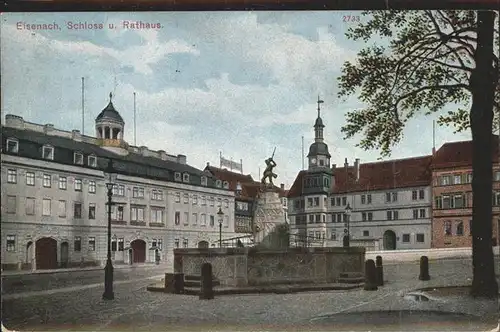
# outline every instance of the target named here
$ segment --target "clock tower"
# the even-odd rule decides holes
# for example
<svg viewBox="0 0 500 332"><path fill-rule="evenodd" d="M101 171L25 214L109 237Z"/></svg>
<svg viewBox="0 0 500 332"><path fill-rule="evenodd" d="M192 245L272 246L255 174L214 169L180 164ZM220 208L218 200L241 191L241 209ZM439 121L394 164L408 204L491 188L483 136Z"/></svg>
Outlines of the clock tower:
<svg viewBox="0 0 500 332"><path fill-rule="evenodd" d="M332 184L332 172L330 168L330 160L331 156L328 150L328 146L324 141L323 131L324 127L323 121L320 115L320 105L324 102L318 97L317 118L314 125L315 137L314 143L311 144L307 157L309 162L307 172L303 179L304 183L303 182L304 193L310 194L321 193L328 194Z"/></svg>

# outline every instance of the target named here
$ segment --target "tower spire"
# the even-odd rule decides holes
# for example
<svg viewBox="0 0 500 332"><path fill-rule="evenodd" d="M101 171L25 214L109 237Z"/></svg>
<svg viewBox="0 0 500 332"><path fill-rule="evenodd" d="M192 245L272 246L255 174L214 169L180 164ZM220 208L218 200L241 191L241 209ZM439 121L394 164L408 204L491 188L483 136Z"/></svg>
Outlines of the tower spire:
<svg viewBox="0 0 500 332"><path fill-rule="evenodd" d="M111 91L109 95L110 100L110 104L112 101L112 93Z"/></svg>
<svg viewBox="0 0 500 332"><path fill-rule="evenodd" d="M318 114L318 119L320 116L320 104L325 102L319 98L321 97L318 95L318 99L317 104L318 104L317 108Z"/></svg>

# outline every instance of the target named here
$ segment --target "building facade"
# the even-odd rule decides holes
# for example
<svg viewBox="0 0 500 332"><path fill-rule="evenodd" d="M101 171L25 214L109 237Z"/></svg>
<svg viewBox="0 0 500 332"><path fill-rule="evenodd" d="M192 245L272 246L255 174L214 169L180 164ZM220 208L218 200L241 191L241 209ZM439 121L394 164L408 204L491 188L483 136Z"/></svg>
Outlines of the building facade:
<svg viewBox="0 0 500 332"><path fill-rule="evenodd" d="M223 238L234 237L234 192L223 187L222 182L206 172L189 166L184 155L173 155L127 144L123 136L124 121L116 110L110 98L109 105L96 117L96 137L85 136L75 129L71 132L56 129L52 124L42 125L28 122L19 116L7 115L2 130L1 199L2 267L6 269L42 269L103 264L107 254L107 192L104 172L110 159L117 175L112 198L112 257L116 264L153 262L157 259L173 262L173 249L182 247L215 246L219 238L219 222L223 224L222 233ZM218 215L219 207L224 214Z"/></svg>
<svg viewBox="0 0 500 332"><path fill-rule="evenodd" d="M358 158L352 166L345 160L344 168L338 168L334 165L330 166L330 155L323 137L324 124L321 118L318 103L318 116L314 125L315 135L315 142L311 144L308 156L308 169L299 173L288 194L291 234L303 243L313 246L343 246L343 237L348 234L352 245L364 246L368 249L392 249L431 248L431 220L432 216L431 205L431 156L362 164ZM348 205L350 209L350 214L345 210Z"/></svg>
<svg viewBox="0 0 500 332"><path fill-rule="evenodd" d="M433 215L433 247L439 248L454 247L472 247L472 206L473 202L472 189L472 141L446 143L436 152L432 167L432 189L434 198ZM493 187L492 200L493 206L492 231L493 245L497 245L500 234L500 165L498 161L498 136L495 135L492 156L494 162L493 167Z"/></svg>

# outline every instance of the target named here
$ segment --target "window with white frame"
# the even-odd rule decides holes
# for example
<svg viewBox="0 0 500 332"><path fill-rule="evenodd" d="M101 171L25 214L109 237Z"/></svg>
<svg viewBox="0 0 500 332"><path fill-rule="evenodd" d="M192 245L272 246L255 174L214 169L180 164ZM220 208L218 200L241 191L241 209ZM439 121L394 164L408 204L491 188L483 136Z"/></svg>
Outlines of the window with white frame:
<svg viewBox="0 0 500 332"><path fill-rule="evenodd" d="M226 215L224 217L224 227L227 228L229 227L229 217L230 216Z"/></svg>
<svg viewBox="0 0 500 332"><path fill-rule="evenodd" d="M421 200L425 199L425 192L422 188L420 191L419 189L419 199Z"/></svg>
<svg viewBox="0 0 500 332"><path fill-rule="evenodd" d="M96 217L96 204L94 203L89 203L88 218L91 219L95 219Z"/></svg>
<svg viewBox="0 0 500 332"><path fill-rule="evenodd" d="M112 220L119 221L123 221L124 219L124 206L122 205L113 205L111 210L112 212L111 214Z"/></svg>
<svg viewBox="0 0 500 332"><path fill-rule="evenodd" d="M177 239L174 239L174 246L175 248L179 248L179 239L175 238Z"/></svg>
<svg viewBox="0 0 500 332"><path fill-rule="evenodd" d="M206 176L202 176L201 179L201 185L203 186L207 186L208 180L207 182L207 178Z"/></svg>
<svg viewBox="0 0 500 332"><path fill-rule="evenodd" d="M185 239L184 237L183 242L183 248L188 248L188 239Z"/></svg>
<svg viewBox="0 0 500 332"><path fill-rule="evenodd" d="M74 202L74 209L73 214L75 219L81 219L82 217L82 203L78 202Z"/></svg>
<svg viewBox="0 0 500 332"><path fill-rule="evenodd" d="M97 167L97 157L94 155L89 155L88 158L88 166L93 167Z"/></svg>
<svg viewBox="0 0 500 332"><path fill-rule="evenodd" d="M228 181L224 181L223 184L223 188L225 189L229 189L229 182Z"/></svg>
<svg viewBox="0 0 500 332"><path fill-rule="evenodd" d="M60 200L58 204L58 216L62 218L65 218L67 214L67 205L65 200Z"/></svg>
<svg viewBox="0 0 500 332"><path fill-rule="evenodd" d="M35 184L35 173L33 172L26 172L26 185L30 186L34 186Z"/></svg>
<svg viewBox="0 0 500 332"><path fill-rule="evenodd" d="M84 157L82 153L76 152L74 154L74 164L79 165L83 165L83 163Z"/></svg>
<svg viewBox="0 0 500 332"><path fill-rule="evenodd" d="M460 174L456 175L454 175L453 178L453 184L457 185L462 183L462 178Z"/></svg>
<svg viewBox="0 0 500 332"><path fill-rule="evenodd" d="M51 146L45 145L47 146L43 146L42 153L42 157L43 159L52 160L54 159L54 148Z"/></svg>
<svg viewBox="0 0 500 332"><path fill-rule="evenodd" d="M144 207L140 207L134 206L132 207L131 208L131 221L141 222L144 221Z"/></svg>
<svg viewBox="0 0 500 332"><path fill-rule="evenodd" d="M113 185L113 195L116 196L125 196L125 187L124 185L120 185L117 184Z"/></svg>
<svg viewBox="0 0 500 332"><path fill-rule="evenodd" d="M222 184L222 181L220 180L216 180L216 186L217 188L221 188Z"/></svg>
<svg viewBox="0 0 500 332"><path fill-rule="evenodd" d="M217 207L222 207L222 202L221 198L218 198L217 201Z"/></svg>
<svg viewBox="0 0 500 332"><path fill-rule="evenodd" d="M206 226L206 214L201 214L201 218L200 223L201 226Z"/></svg>
<svg viewBox="0 0 500 332"><path fill-rule="evenodd" d="M184 194L184 203L187 204L189 203L189 194Z"/></svg>
<svg viewBox="0 0 500 332"><path fill-rule="evenodd" d="M88 244L89 248L88 246L89 251L95 251L96 247L96 242L95 237L89 237Z"/></svg>
<svg viewBox="0 0 500 332"><path fill-rule="evenodd" d="M152 192L152 200L163 200L163 191L158 189L153 189Z"/></svg>
<svg viewBox="0 0 500 332"><path fill-rule="evenodd" d="M410 234L403 234L402 237L402 242L405 243L409 243L410 241Z"/></svg>
<svg viewBox="0 0 500 332"><path fill-rule="evenodd" d="M193 205L197 205L198 203L198 197L197 195L193 195L193 199L192 203Z"/></svg>
<svg viewBox="0 0 500 332"><path fill-rule="evenodd" d="M118 238L118 251L124 251L124 238Z"/></svg>
<svg viewBox="0 0 500 332"><path fill-rule="evenodd" d="M16 196L7 195L7 213L11 214L15 214L17 209L17 205L16 203L17 199Z"/></svg>
<svg viewBox="0 0 500 332"><path fill-rule="evenodd" d="M176 192L175 195L175 201L176 203L180 203L181 199L181 195L180 192Z"/></svg>
<svg viewBox="0 0 500 332"><path fill-rule="evenodd" d="M179 172L175 172L175 173L174 177L175 181L181 181L182 179L181 173Z"/></svg>
<svg viewBox="0 0 500 332"><path fill-rule="evenodd" d="M212 195L212 197L210 197L210 206L214 206L215 202L215 199Z"/></svg>
<svg viewBox="0 0 500 332"><path fill-rule="evenodd" d="M43 174L43 187L48 188L52 187L51 186L51 175L49 174Z"/></svg>
<svg viewBox="0 0 500 332"><path fill-rule="evenodd" d="M16 236L14 235L7 235L6 240L6 251L11 252L15 252L16 250Z"/></svg>
<svg viewBox="0 0 500 332"><path fill-rule="evenodd" d="M80 252L81 250L81 237L79 236L75 236L74 239L74 251L76 252Z"/></svg>
<svg viewBox="0 0 500 332"><path fill-rule="evenodd" d="M201 203L202 205L206 205L207 201L206 203L206 198L207 197L203 196L201 198Z"/></svg>
<svg viewBox="0 0 500 332"><path fill-rule="evenodd" d="M90 181L89 182L88 189L89 193L93 193L92 194L96 193L96 182L92 180Z"/></svg>
<svg viewBox="0 0 500 332"><path fill-rule="evenodd" d="M19 144L18 140L12 138L8 138L6 144L7 152L9 153L13 153L17 154L19 150Z"/></svg>
<svg viewBox="0 0 500 332"><path fill-rule="evenodd" d="M210 215L210 226L213 227L215 226L215 217L214 215Z"/></svg>
<svg viewBox="0 0 500 332"><path fill-rule="evenodd" d="M423 233L419 233L417 234L416 235L416 242L419 243L423 243L424 241L425 236L424 235Z"/></svg>
<svg viewBox="0 0 500 332"><path fill-rule="evenodd" d="M413 209L413 219L418 219L419 217L419 210L417 209Z"/></svg>
<svg viewBox="0 0 500 332"><path fill-rule="evenodd" d="M26 198L26 202L25 211L26 215L34 215L35 213L35 198L28 197Z"/></svg>
<svg viewBox="0 0 500 332"><path fill-rule="evenodd" d="M17 170L15 169L8 169L7 174L7 182L10 183L17 183Z"/></svg>
<svg viewBox="0 0 500 332"><path fill-rule="evenodd" d="M151 211L151 222L156 223L163 223L163 218L164 210L159 208L152 208Z"/></svg>
<svg viewBox="0 0 500 332"><path fill-rule="evenodd" d="M450 178L451 177L447 175L445 176L441 176L439 179L439 183L441 186L450 185L451 183Z"/></svg>
<svg viewBox="0 0 500 332"><path fill-rule="evenodd" d="M399 219L399 215L397 210L393 210L391 211L387 211L387 220L397 220Z"/></svg>
<svg viewBox="0 0 500 332"><path fill-rule="evenodd" d="M445 221L444 226L444 232L446 236L451 236L452 234L452 225L451 221Z"/></svg>
<svg viewBox="0 0 500 332"><path fill-rule="evenodd" d="M133 198L144 198L144 188L140 187L133 187Z"/></svg>
<svg viewBox="0 0 500 332"><path fill-rule="evenodd" d="M44 198L42 201L42 215L45 216L50 216L51 214L51 200L49 199Z"/></svg>
<svg viewBox="0 0 500 332"><path fill-rule="evenodd" d="M162 240L163 239L157 239L157 246L161 252L162 248L163 250Z"/></svg>
<svg viewBox="0 0 500 332"><path fill-rule="evenodd" d="M419 209L419 218L423 219L426 218L426 209Z"/></svg>
<svg viewBox="0 0 500 332"><path fill-rule="evenodd" d="M60 190L66 190L67 188L67 178L63 176L59 176L59 181L58 186Z"/></svg>
<svg viewBox="0 0 500 332"><path fill-rule="evenodd" d="M75 191L82 191L82 179L75 179L74 185Z"/></svg>
<svg viewBox="0 0 500 332"><path fill-rule="evenodd" d="M175 213L174 221L175 225L180 225L180 213L181 212L177 211Z"/></svg>
<svg viewBox="0 0 500 332"><path fill-rule="evenodd" d="M189 223L189 214L188 212L184 212L184 220L183 218L184 222L184 225L188 225Z"/></svg>
<svg viewBox="0 0 500 332"><path fill-rule="evenodd" d="M192 213L192 223L193 225L197 225L198 221L198 214L196 213Z"/></svg>
<svg viewBox="0 0 500 332"><path fill-rule="evenodd" d="M188 173L184 173L183 176L183 182L189 183L188 182L190 181L190 177Z"/></svg>
<svg viewBox="0 0 500 332"><path fill-rule="evenodd" d="M412 200L417 200L418 198L418 192L417 190L413 190L412 193Z"/></svg>

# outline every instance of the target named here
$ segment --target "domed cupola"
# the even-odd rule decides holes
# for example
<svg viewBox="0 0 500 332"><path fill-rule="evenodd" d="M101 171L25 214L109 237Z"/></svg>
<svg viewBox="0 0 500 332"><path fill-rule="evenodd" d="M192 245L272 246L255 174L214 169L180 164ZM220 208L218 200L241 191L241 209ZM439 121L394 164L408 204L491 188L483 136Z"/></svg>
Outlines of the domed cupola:
<svg viewBox="0 0 500 332"><path fill-rule="evenodd" d="M324 102L318 97L317 106L318 115L314 125L315 135L315 141L311 145L307 156L309 159L309 168L318 167L329 167L330 161L331 156L328 150L328 145L324 142L323 131L324 126L323 121L320 115L320 105Z"/></svg>
<svg viewBox="0 0 500 332"><path fill-rule="evenodd" d="M125 124L123 119L119 113L115 108L112 102L112 92L108 95L110 99L108 104L100 113L95 120L96 130L96 134L97 138L101 141L102 146L107 147L125 148L126 144L123 139L124 127Z"/></svg>

